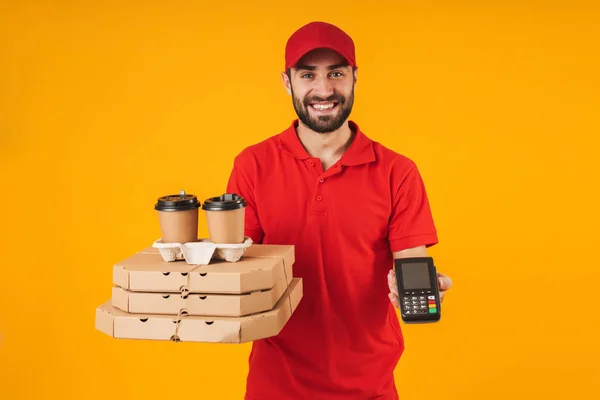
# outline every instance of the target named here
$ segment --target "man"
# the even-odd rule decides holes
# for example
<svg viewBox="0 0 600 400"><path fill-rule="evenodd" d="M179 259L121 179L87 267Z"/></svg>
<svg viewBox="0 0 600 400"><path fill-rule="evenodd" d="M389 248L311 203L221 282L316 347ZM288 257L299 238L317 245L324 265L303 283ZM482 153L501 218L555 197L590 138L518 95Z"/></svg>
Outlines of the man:
<svg viewBox="0 0 600 400"><path fill-rule="evenodd" d="M392 269L394 257L427 256L426 248L437 243L437 235L424 186L416 166L411 160L369 139L349 117L353 106L357 69L354 44L351 38L340 29L328 23L314 22L300 28L288 40L285 53L285 70L282 74L283 83L292 100L298 118L283 132L244 149L236 158L226 191L243 196L247 200L245 232L255 243L295 245L294 275L303 278L304 296L292 317L278 336L254 342L249 361L246 400L279 400L398 399L393 373L405 346L394 306L399 307L397 289ZM442 292L451 287L450 279L440 273L439 280Z"/></svg>

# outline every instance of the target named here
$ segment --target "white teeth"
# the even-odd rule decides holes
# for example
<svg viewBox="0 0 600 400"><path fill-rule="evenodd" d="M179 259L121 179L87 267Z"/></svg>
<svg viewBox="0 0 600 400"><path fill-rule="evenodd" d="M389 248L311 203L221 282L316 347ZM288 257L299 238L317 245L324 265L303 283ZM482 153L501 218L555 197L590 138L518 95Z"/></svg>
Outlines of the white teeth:
<svg viewBox="0 0 600 400"><path fill-rule="evenodd" d="M318 110L324 110L333 108L334 104L332 103L328 103L330 104L314 104L311 106Z"/></svg>

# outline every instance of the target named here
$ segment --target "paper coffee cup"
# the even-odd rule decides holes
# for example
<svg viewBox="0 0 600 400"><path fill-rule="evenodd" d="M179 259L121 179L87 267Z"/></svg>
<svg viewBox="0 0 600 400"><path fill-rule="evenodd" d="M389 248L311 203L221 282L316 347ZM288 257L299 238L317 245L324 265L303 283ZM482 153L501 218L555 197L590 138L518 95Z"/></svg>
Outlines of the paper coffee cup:
<svg viewBox="0 0 600 400"><path fill-rule="evenodd" d="M227 244L244 243L244 234L245 212L246 202L243 197L236 194L227 193L220 196L207 199L203 204L202 208L205 212L210 241L214 243Z"/></svg>
<svg viewBox="0 0 600 400"><path fill-rule="evenodd" d="M178 195L169 195L160 197L154 208L158 213L163 243L183 243L194 242L198 240L198 217L200 204L196 196L192 194L187 194L183 191Z"/></svg>

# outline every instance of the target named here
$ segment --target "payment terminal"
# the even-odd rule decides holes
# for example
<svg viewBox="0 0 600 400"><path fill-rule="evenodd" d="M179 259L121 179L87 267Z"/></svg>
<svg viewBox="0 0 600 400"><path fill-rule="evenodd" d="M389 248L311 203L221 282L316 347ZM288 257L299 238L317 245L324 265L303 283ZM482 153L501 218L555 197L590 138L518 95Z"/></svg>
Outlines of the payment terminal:
<svg viewBox="0 0 600 400"><path fill-rule="evenodd" d="M396 277L398 288L401 318L406 323L430 323L439 321L441 317L441 306L436 269L432 257L412 257L394 259Z"/></svg>

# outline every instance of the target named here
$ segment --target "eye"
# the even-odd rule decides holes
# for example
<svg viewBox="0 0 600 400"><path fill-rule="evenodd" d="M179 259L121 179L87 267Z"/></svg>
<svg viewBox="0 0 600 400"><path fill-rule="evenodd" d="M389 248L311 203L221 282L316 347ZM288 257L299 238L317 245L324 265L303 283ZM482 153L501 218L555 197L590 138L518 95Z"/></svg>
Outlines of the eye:
<svg viewBox="0 0 600 400"><path fill-rule="evenodd" d="M312 77L312 74L311 73L307 73L302 75L301 76L302 79L306 79Z"/></svg>
<svg viewBox="0 0 600 400"><path fill-rule="evenodd" d="M335 77L339 77L343 76L343 73L339 71L334 71L336 72L333 72L332 71L331 76Z"/></svg>

